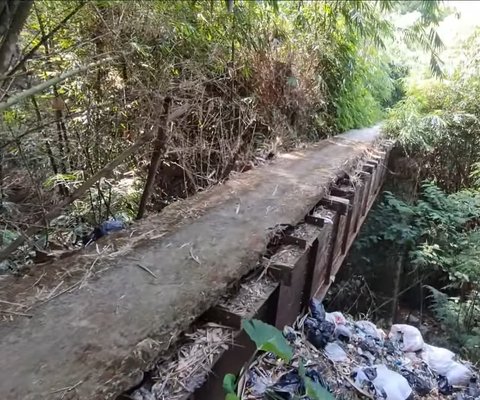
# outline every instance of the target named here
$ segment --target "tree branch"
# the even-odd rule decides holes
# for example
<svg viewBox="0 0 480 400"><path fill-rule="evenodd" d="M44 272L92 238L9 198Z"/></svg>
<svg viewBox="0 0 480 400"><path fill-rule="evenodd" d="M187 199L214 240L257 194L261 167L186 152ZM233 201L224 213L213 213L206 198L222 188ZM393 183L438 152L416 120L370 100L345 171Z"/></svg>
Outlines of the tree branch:
<svg viewBox="0 0 480 400"><path fill-rule="evenodd" d="M112 61L118 57L109 57L83 66L66 72L55 77L30 88L11 97L7 101L0 103L0 111L7 109L12 106L31 96L36 94L71 77L87 70Z"/></svg>
<svg viewBox="0 0 480 400"><path fill-rule="evenodd" d="M7 76L11 76L23 66L36 52L41 46L45 44L47 40L48 40L70 20L86 3L82 0L58 25L47 34L43 36L41 40L19 61L15 67L10 70L7 74Z"/></svg>

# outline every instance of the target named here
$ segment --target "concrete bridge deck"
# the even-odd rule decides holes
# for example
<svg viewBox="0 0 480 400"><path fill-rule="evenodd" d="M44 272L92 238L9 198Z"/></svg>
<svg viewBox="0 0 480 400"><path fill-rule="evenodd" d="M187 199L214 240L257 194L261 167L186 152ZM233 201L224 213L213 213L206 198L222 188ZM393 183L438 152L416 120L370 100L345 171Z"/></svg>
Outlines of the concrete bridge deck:
<svg viewBox="0 0 480 400"><path fill-rule="evenodd" d="M178 332L187 328L195 318L214 305L229 285L250 270L265 252L272 235L272 228L280 224L294 225L303 219L327 192L333 181L370 157L379 140L379 127L348 132L305 149L283 155L270 164L237 176L223 184L166 208L160 215L150 217L116 239L103 252L71 257L42 267L24 279L9 277L0 281L0 300L20 304L25 300L21 296L33 287L42 274L50 274L59 268L85 271L45 300L37 301L32 294L26 313L30 318L12 313L14 319L0 322L0 394L4 400L61 399L111 399L140 381L144 370L148 369L155 357L166 348Z"/></svg>

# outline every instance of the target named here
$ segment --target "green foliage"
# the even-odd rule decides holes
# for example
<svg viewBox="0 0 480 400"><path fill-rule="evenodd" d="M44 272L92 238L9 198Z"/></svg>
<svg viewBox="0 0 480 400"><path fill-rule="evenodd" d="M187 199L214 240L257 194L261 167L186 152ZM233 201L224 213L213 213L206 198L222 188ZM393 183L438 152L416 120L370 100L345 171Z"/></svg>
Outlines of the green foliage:
<svg viewBox="0 0 480 400"><path fill-rule="evenodd" d="M303 380L305 387L306 395L309 399L314 400L333 400L334 398L332 394L325 388L319 383L314 381L306 375L305 366L304 368L303 362L300 362L299 369L299 375Z"/></svg>
<svg viewBox="0 0 480 400"><path fill-rule="evenodd" d="M385 192L382 202L378 204L372 212L362 234L356 245L357 250L369 255L369 259L362 261L375 264L375 273L381 275L385 256L392 257L400 248L407 253L405 268L406 277L413 273L417 276L430 277L433 272L448 277L448 290L462 293L466 287L470 288L463 297L448 296L437 289L429 286L434 313L458 348L468 352L467 356L476 358L480 356L472 349L468 350L467 343L472 343L476 334L480 329L480 307L478 293L480 278L480 193L475 190L464 190L449 194L442 190L435 183L427 182L422 185L419 198L415 201L407 202L389 192Z"/></svg>
<svg viewBox="0 0 480 400"><path fill-rule="evenodd" d="M370 248L380 243L409 248L409 261L414 268L420 268L427 271L432 268L438 268L448 273L452 282L469 282L480 281L480 262L477 253L477 249L480 244L480 236L479 231L470 228L471 222L480 218L480 197L476 192L464 191L451 194L447 194L433 183L425 183L422 187L421 198L412 205L398 198L389 192L385 193L383 201L375 210L367 227L368 231L358 240L357 247L362 248Z"/></svg>
<svg viewBox="0 0 480 400"><path fill-rule="evenodd" d="M251 340L255 342L258 350L263 351L270 352L288 362L290 361L293 356L293 351L280 330L259 320L252 319L254 320L242 320L242 327L249 336Z"/></svg>
<svg viewBox="0 0 480 400"><path fill-rule="evenodd" d="M480 342L479 338L480 328L480 315L479 292L476 290L470 293L468 298L462 300L458 297L450 297L446 294L431 286L426 286L430 292L431 308L436 317L441 323L449 336L451 344L466 357L474 361L480 360Z"/></svg>
<svg viewBox="0 0 480 400"><path fill-rule="evenodd" d="M236 394L236 388L237 384L235 375L231 374L227 374L224 376L223 383L223 388L226 394L225 400L239 400L238 396Z"/></svg>

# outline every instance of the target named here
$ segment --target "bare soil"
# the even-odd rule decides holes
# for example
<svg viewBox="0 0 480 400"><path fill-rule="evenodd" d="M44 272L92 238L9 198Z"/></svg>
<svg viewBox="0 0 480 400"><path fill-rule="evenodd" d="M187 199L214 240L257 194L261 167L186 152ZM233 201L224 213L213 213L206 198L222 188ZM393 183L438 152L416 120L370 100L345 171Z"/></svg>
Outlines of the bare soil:
<svg viewBox="0 0 480 400"><path fill-rule="evenodd" d="M339 174L352 168L378 138L380 129L376 128L353 131L319 143L307 149L282 155L270 165L238 175L224 184L168 207L159 215L151 216L124 233L110 238L87 252L36 268L26 278L4 277L0 284L0 316L6 316L0 323L0 394L4 400L61 399L109 400L143 380L143 372L151 367L158 357L193 320L217 302L228 286L249 271L264 253L271 236L272 228L279 224L296 224L314 207L330 184Z"/></svg>

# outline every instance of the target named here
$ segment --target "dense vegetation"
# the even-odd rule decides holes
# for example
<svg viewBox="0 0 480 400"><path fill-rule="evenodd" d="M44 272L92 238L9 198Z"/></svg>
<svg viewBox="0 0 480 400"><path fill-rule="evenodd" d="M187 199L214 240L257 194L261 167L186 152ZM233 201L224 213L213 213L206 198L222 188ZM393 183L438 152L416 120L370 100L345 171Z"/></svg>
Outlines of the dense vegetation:
<svg viewBox="0 0 480 400"><path fill-rule="evenodd" d="M420 289L420 296L429 298L431 308L454 343L471 357L479 358L480 306L479 296L480 272L480 148L479 144L480 122L480 111L478 100L478 90L480 83L480 70L478 62L480 51L479 35L475 33L460 47L464 57L458 59L454 68L443 80L425 79L412 79L407 86L407 95L390 112L384 126L385 132L400 143L403 154L398 155L390 188L371 216L353 257L362 260L356 263L370 276L391 276L393 284L384 295L393 302L393 319L397 313L398 297L404 291L412 301L412 288Z"/></svg>
<svg viewBox="0 0 480 400"><path fill-rule="evenodd" d="M1 224L4 249L0 254L3 267L14 267L13 260L21 264L32 258L32 250L47 251L73 246L88 231L106 219L143 217L145 210L158 211L171 202L227 179L231 171L242 171L273 156L280 148L286 149L351 128L369 125L383 117L384 110L403 96L402 80L408 68L398 64L390 50L394 41L419 45L430 54L432 71L440 75L438 53L441 43L434 29L443 16L436 1L417 2L418 17L410 26L398 28L392 23L396 14L407 12L399 1L262 1L107 1L2 1L0 10L2 77L0 104L2 115L0 139Z"/></svg>

